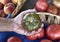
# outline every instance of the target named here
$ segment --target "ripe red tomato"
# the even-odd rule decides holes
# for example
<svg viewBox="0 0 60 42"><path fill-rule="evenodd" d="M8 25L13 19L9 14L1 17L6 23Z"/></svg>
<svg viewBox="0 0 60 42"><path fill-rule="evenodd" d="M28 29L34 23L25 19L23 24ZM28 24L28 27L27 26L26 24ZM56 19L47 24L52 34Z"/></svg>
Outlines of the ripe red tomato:
<svg viewBox="0 0 60 42"><path fill-rule="evenodd" d="M43 38L44 36L44 29L41 30L41 31L35 34L36 37L37 35L37 38Z"/></svg>
<svg viewBox="0 0 60 42"><path fill-rule="evenodd" d="M49 6L47 10L47 12L55 14L57 14L58 10L56 6L52 5L53 6Z"/></svg>
<svg viewBox="0 0 60 42"><path fill-rule="evenodd" d="M46 10L48 6L48 4L46 0L38 0L35 7L37 11L46 11Z"/></svg>
<svg viewBox="0 0 60 42"><path fill-rule="evenodd" d="M51 40L45 39L43 40L39 41L41 42L53 42Z"/></svg>
<svg viewBox="0 0 60 42"><path fill-rule="evenodd" d="M30 36L25 36L28 38L26 39L33 40L34 40L38 38L43 38L44 34L44 29L41 29L41 31Z"/></svg>
<svg viewBox="0 0 60 42"><path fill-rule="evenodd" d="M60 39L60 25L56 24L52 24L46 29L46 33L48 37L52 40L56 40Z"/></svg>
<svg viewBox="0 0 60 42"><path fill-rule="evenodd" d="M13 36L11 37L6 41L9 42L22 42L22 40L18 37Z"/></svg>
<svg viewBox="0 0 60 42"><path fill-rule="evenodd" d="M34 35L30 35L32 36L27 36L26 35L27 39L31 40L35 40L36 38L36 36Z"/></svg>

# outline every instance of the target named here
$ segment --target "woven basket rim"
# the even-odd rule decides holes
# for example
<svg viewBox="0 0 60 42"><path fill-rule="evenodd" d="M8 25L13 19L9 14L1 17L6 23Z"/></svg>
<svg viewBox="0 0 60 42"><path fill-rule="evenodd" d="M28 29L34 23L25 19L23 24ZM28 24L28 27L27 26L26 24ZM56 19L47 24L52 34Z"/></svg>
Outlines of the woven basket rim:
<svg viewBox="0 0 60 42"><path fill-rule="evenodd" d="M44 23L45 22L49 24L53 24L52 23L56 24L60 24L60 16L59 15L51 14L53 13L43 12L36 12L36 14L40 14L38 15L44 19ZM48 20L46 20L46 16L48 16Z"/></svg>

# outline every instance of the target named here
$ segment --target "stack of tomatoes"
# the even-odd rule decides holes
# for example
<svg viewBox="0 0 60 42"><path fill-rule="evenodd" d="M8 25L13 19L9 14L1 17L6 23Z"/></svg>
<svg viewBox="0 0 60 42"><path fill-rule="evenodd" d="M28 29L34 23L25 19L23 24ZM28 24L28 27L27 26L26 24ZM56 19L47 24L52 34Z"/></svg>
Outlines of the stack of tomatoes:
<svg viewBox="0 0 60 42"><path fill-rule="evenodd" d="M35 7L37 11L42 12L47 12L52 13L56 15L58 14L58 16L60 11L58 11L60 8L60 1L58 0L52 0L54 1L50 3L53 3L50 5L48 4L48 0L38 0L36 3Z"/></svg>
<svg viewBox="0 0 60 42"><path fill-rule="evenodd" d="M46 32L46 36L47 36L50 40L49 40L47 39L43 40L40 42L45 42L43 41L47 42L46 41L47 40L47 41L48 42L48 41L51 42L53 41L49 41L51 40L60 40L60 25L56 24L50 24L45 31ZM34 40L38 38L36 37L40 38L43 38L44 36L44 30L43 28L40 32L40 33L34 35L28 36L26 37L30 40Z"/></svg>
<svg viewBox="0 0 60 42"><path fill-rule="evenodd" d="M53 42L51 40L60 40L60 25L57 24L50 24L46 29L46 30L44 30L44 28L38 33L33 35L35 35L27 36L28 39L30 40L34 40L38 38L43 38L45 33L46 33L46 35L48 37L48 39L41 40L41 42ZM54 1L57 1L57 0L54 0L52 5L48 5L48 3L47 0L39 0L36 2L35 8L38 12L49 12L49 13L52 13L56 15L60 12L58 11L59 7L54 4ZM44 32L45 31L45 32ZM49 40L50 39L50 40Z"/></svg>

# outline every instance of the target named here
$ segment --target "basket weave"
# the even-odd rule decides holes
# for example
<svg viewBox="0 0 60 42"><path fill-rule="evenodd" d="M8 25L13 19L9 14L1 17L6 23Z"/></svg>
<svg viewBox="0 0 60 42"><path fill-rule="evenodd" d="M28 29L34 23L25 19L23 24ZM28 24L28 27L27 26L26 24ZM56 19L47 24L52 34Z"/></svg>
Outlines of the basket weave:
<svg viewBox="0 0 60 42"><path fill-rule="evenodd" d="M38 12L35 14L39 14L40 18L42 18L44 22L45 22L49 24L55 23L56 24L60 24L60 16L49 13L43 12Z"/></svg>
<svg viewBox="0 0 60 42"><path fill-rule="evenodd" d="M17 14L20 10L26 1L27 0L18 0L18 3L16 8L13 12L11 16L13 18L16 14L17 16Z"/></svg>
<svg viewBox="0 0 60 42"><path fill-rule="evenodd" d="M37 12L35 8L33 9L29 9L20 13L16 18L15 16L15 20L17 23L17 19L19 22L21 18L19 20L19 17L24 17L22 16L28 13L31 14L33 14L34 13L39 15L43 23L44 22L48 24L51 24L55 23L56 24L60 24L60 16L59 15L51 14L53 13L43 12ZM23 14L23 15L22 15L22 14Z"/></svg>

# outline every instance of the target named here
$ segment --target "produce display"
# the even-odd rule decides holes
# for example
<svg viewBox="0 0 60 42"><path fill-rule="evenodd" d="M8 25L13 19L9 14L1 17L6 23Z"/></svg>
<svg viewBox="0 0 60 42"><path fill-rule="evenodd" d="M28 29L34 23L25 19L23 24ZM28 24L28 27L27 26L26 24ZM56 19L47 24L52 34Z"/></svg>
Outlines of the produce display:
<svg viewBox="0 0 60 42"><path fill-rule="evenodd" d="M59 15L60 14L59 9L60 8L60 0L53 0L53 1L51 5L48 4L47 0L38 0L35 5L35 8L37 12L47 12L47 13L52 13L53 15ZM60 40L60 25L57 24L51 24L47 27L47 29L46 29L45 33L46 32L46 35L48 39L50 39L50 40L42 40L40 42L53 42L53 41L50 41L50 40ZM44 37L44 29L41 30L40 33L36 33L34 35L26 36L27 39L29 39L29 40L35 40L36 38L40 38L41 39L41 37L43 38ZM31 26L33 26L33 25L30 25L30 23L29 24L30 26L27 27L24 27L28 29L28 27L30 27L30 30L31 30ZM25 22L26 23L25 26L27 26L28 25L28 23ZM31 16L30 17L28 15L30 21L31 21L31 19L30 19ZM27 22L28 22L28 19L25 17L27 19ZM32 19L32 21L35 19ZM40 34L40 36L38 36ZM42 34L43 36L41 36ZM37 23L39 23L37 22ZM41 34L41 33L43 33ZM34 16L33 16L34 17ZM35 16L36 17L36 16ZM37 25L37 24L36 24ZM34 28L33 29L34 29Z"/></svg>
<svg viewBox="0 0 60 42"><path fill-rule="evenodd" d="M59 16L60 16L60 0L54 0L51 2L47 0L37 0L36 3L34 4L34 8L33 9L28 9L28 11L27 10L22 10L22 12L19 15L17 15L18 16L12 19L11 19L13 23L14 21L15 25L12 24L13 26L12 26L14 28L14 27L17 27L17 29L15 29L15 31L13 31L14 33L15 31L18 31L16 33L18 32L18 33L22 33L24 37L25 36L25 38L22 37L24 39L26 38L27 39L27 41L26 40L24 41L20 38L19 37L13 36L7 39L7 42L28 42L29 41L29 42L38 42L38 41L35 41L35 40L39 40L39 42L60 42L60 17ZM8 14L12 14L13 11L15 10L16 7L18 2L17 0L2 0L0 1L0 17L6 17ZM24 8L24 6L22 7L22 9ZM19 32L19 30L21 30L21 32ZM7 23L9 22L10 23L10 21L7 22ZM19 34L17 35L20 36ZM49 3L51 3L50 5ZM25 7L26 9L27 7ZM12 35L13 35L13 32ZM30 3L30 4L32 4ZM22 32L22 31L24 31ZM23 32L25 32L23 33ZM22 5L22 4L21 4ZM29 7L29 6L28 6ZM18 9L19 10L19 9ZM32 10L32 11L31 11ZM4 22L4 21L3 21ZM3 23L4 24L4 23ZM17 24L17 25L16 24ZM15 25L16 25L16 26ZM19 27L18 27L19 26Z"/></svg>
<svg viewBox="0 0 60 42"><path fill-rule="evenodd" d="M12 14L13 11L14 11L17 5L18 2L17 2L17 0L0 0L0 10L3 10L4 12L3 13L6 13L4 14L5 16L0 16L0 17L6 17L7 14ZM0 13L1 15L2 13ZM6 14L6 15L5 15Z"/></svg>
<svg viewBox="0 0 60 42"><path fill-rule="evenodd" d="M36 3L35 7L37 7L35 9L40 12L45 12L52 13L56 15L58 15L59 10L60 6L60 0L53 0L52 4L50 6L47 1L48 0L38 0Z"/></svg>

